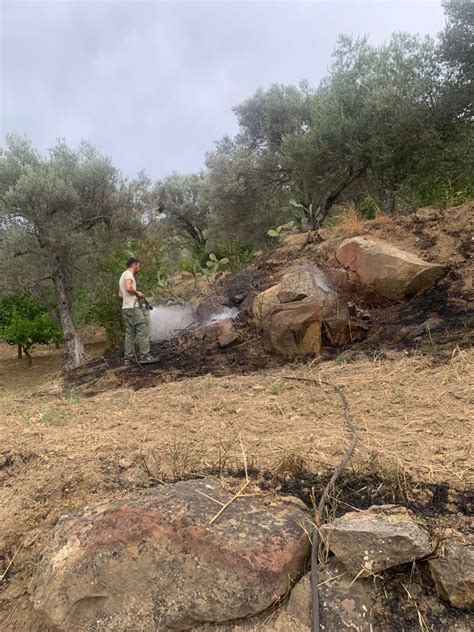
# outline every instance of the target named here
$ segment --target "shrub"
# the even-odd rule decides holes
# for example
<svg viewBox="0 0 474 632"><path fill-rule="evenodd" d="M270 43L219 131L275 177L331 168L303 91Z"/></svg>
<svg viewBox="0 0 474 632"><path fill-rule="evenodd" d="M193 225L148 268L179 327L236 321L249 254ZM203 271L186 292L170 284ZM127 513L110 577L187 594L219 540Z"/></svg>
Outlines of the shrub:
<svg viewBox="0 0 474 632"><path fill-rule="evenodd" d="M45 307L33 297L27 294L6 297L0 300L0 338L11 345L16 345L20 352L24 352L31 367L32 361L32 351L35 345L56 342L61 341L61 331Z"/></svg>

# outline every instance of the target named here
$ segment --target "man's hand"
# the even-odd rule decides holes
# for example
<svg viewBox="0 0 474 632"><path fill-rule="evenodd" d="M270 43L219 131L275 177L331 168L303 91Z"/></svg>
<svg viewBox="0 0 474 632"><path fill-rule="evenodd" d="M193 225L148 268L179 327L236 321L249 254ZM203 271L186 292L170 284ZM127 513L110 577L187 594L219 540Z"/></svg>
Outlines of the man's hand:
<svg viewBox="0 0 474 632"><path fill-rule="evenodd" d="M140 292L141 291L136 291L136 296L141 299L145 298L145 297L144 293Z"/></svg>

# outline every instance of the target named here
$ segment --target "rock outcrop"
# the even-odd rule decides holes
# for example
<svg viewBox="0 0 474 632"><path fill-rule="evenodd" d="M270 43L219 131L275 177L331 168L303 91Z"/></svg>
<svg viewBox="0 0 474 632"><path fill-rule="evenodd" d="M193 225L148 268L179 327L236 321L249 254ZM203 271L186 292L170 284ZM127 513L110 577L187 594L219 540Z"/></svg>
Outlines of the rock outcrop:
<svg viewBox="0 0 474 632"><path fill-rule="evenodd" d="M94 629L99 620L103 632L115 632L138 629L142 632L187 629L201 622L220 622L256 614L271 605L286 592L289 582L301 573L309 551L309 543L305 528L306 512L298 507L274 501L271 506L251 497L236 498L211 525L211 520L232 497L216 480L200 479L163 486L133 500L86 508L81 512L63 517L57 525L39 566L34 604L46 624L59 631L73 632Z"/></svg>
<svg viewBox="0 0 474 632"><path fill-rule="evenodd" d="M337 293L329 287L322 271L315 264L287 269L284 273L279 283L262 292L255 297L252 308L256 324L261 329L264 325L265 318L275 305L303 300L321 305L323 318L333 316L339 310L343 309L343 305L339 305L339 301Z"/></svg>
<svg viewBox="0 0 474 632"><path fill-rule="evenodd" d="M446 267L424 261L417 256L407 252L383 240L369 237L359 236L344 240L328 263L328 276L335 287L345 295L362 298L368 302L377 303L383 298L391 300L403 300L431 287L440 280L446 272Z"/></svg>
<svg viewBox="0 0 474 632"><path fill-rule="evenodd" d="M432 552L432 547L428 533L419 527L413 520L406 508L393 505L372 506L364 511L347 513L330 524L323 525L321 532L329 548L344 565L355 575L365 576L424 557Z"/></svg>
<svg viewBox="0 0 474 632"><path fill-rule="evenodd" d="M302 359L310 355L316 355L320 353L321 347L321 337L322 307L316 303L306 303L300 301L296 302L274 305L264 319L264 339L268 347L275 353L289 360Z"/></svg>
<svg viewBox="0 0 474 632"><path fill-rule="evenodd" d="M474 609L474 544L455 539L451 539L444 544L440 554L436 557L429 560L429 567L439 595L453 606L462 609Z"/></svg>
<svg viewBox="0 0 474 632"><path fill-rule="evenodd" d="M356 316L354 307L350 308L346 300L340 298L337 292L331 288L323 271L315 265L309 264L290 268L284 273L280 282L255 296L252 307L255 322L258 328L271 335L270 329L272 321L268 316L279 311L277 307L283 305L305 303L313 303L321 306L321 322L323 330L332 344L342 345L359 340L365 335L365 328L360 326Z"/></svg>

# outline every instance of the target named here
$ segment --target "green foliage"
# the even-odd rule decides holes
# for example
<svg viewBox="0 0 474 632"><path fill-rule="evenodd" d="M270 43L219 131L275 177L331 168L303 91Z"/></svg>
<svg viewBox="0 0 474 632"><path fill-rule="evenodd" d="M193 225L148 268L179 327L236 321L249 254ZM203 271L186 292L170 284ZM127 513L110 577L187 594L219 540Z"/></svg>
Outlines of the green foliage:
<svg viewBox="0 0 474 632"><path fill-rule="evenodd" d="M178 264L178 271L183 272L187 272L195 275L200 274L211 275L228 267L233 270L237 270L241 267L249 262L252 258L253 247L236 241L227 241L217 244L214 253L209 252L205 249L194 247L191 250L192 257L186 257L181 259Z"/></svg>
<svg viewBox="0 0 474 632"><path fill-rule="evenodd" d="M31 353L35 345L43 345L61 341L61 332L46 308L29 294L8 296L0 300L0 339L11 345L19 346L26 355L31 365Z"/></svg>
<svg viewBox="0 0 474 632"><path fill-rule="evenodd" d="M286 135L303 133L310 124L311 118L310 104L311 98L311 90L307 82L302 82L299 87L290 85L274 84L266 91L260 89L250 98L234 108L241 130L238 142L247 146L254 150L279 151Z"/></svg>
<svg viewBox="0 0 474 632"><path fill-rule="evenodd" d="M367 195L359 201L356 207L357 212L362 218L370 220L375 218L377 212L380 208L380 200L378 201L371 196Z"/></svg>
<svg viewBox="0 0 474 632"><path fill-rule="evenodd" d="M218 145L216 151L207 155L207 163L209 174L209 198L211 211L209 217L209 241L214 247L229 235L235 240L241 243L248 242L250 236L253 244L265 244L267 227L284 219L282 207L287 194L282 194L282 185L287 178L285 173L281 171L279 157L272 151L255 151L239 142L224 138Z"/></svg>
<svg viewBox="0 0 474 632"><path fill-rule="evenodd" d="M155 213L160 220L161 225L168 229L171 234L180 238L188 245L193 244L201 248L205 246L207 238L206 232L209 208L207 198L207 178L203 173L197 174L181 175L175 173L157 182L150 196L155 209Z"/></svg>
<svg viewBox="0 0 474 632"><path fill-rule="evenodd" d="M229 259L224 257L225 258L218 259L215 254L211 253L209 256L209 260L206 263L207 269L203 269L203 273L209 275L213 275L218 272L224 270L229 263Z"/></svg>
<svg viewBox="0 0 474 632"><path fill-rule="evenodd" d="M474 93L474 3L470 0L447 0L443 4L446 13L447 21L445 29L441 34L439 52L448 72L448 78L445 92L446 102L461 116L468 121L472 115L472 108Z"/></svg>
<svg viewBox="0 0 474 632"><path fill-rule="evenodd" d="M194 274L201 266L198 261L188 258L184 258L179 261L178 266L178 272L186 272Z"/></svg>
<svg viewBox="0 0 474 632"><path fill-rule="evenodd" d="M283 237L295 227L295 221L291 221L281 225L267 231L267 235L270 237L279 239Z"/></svg>
<svg viewBox="0 0 474 632"><path fill-rule="evenodd" d="M144 182L126 182L108 159L88 143L82 142L75 150L59 140L46 157L40 156L26 139L8 135L5 149L0 152L0 240L4 246L5 274L12 279L14 288L23 292L34 290L44 303L52 294L57 305L65 343L64 364L65 369L75 368L85 361L85 353L72 319L72 308L78 292L91 277L102 256L106 256L116 235L133 232L141 217L141 192Z"/></svg>
<svg viewBox="0 0 474 632"><path fill-rule="evenodd" d="M141 269L137 276L137 286L146 294L151 295L157 287L166 282L167 269L166 256L166 243L162 235L151 235L145 239L140 240L136 239L129 240L124 244L120 244L98 263L96 273L84 291L79 295L75 308L76 313L81 324L93 324L104 327L108 344L113 347L123 343L124 326L121 309L121 302L118 298L118 284L120 276L125 269L127 259L131 256L137 256L141 261Z"/></svg>
<svg viewBox="0 0 474 632"><path fill-rule="evenodd" d="M252 260L252 254L254 251L253 245L247 243L243 243L236 240L228 241L222 241L216 244L214 250L218 259L227 258L229 261L229 265L232 270L236 270L248 263Z"/></svg>

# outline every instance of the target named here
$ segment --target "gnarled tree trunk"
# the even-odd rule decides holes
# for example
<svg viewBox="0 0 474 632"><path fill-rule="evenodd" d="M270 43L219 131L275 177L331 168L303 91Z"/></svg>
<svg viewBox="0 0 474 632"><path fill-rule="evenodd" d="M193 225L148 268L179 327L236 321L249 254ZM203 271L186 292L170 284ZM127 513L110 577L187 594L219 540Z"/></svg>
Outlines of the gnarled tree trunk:
<svg viewBox="0 0 474 632"><path fill-rule="evenodd" d="M63 369L66 371L77 368L85 363L85 352L84 347L76 332L72 317L72 304L70 286L67 275L60 264L56 259L54 266L53 279L57 296L59 313L64 342Z"/></svg>

